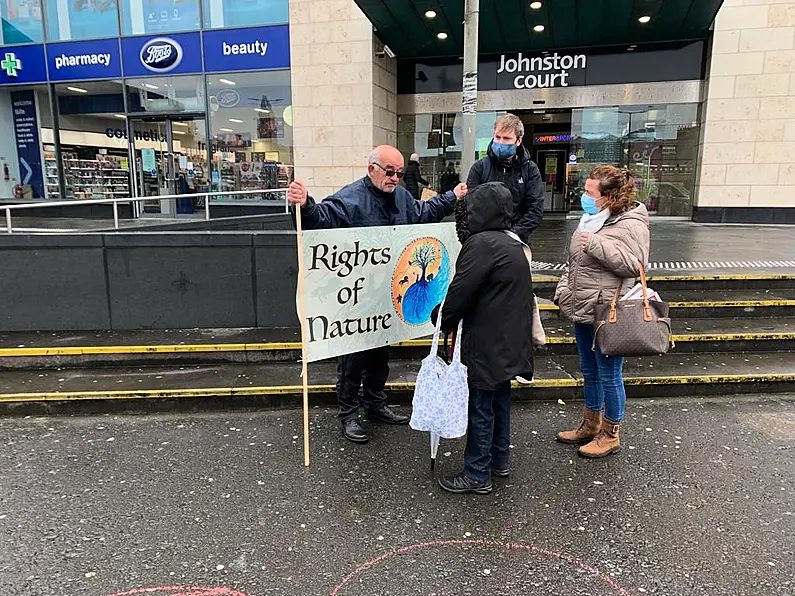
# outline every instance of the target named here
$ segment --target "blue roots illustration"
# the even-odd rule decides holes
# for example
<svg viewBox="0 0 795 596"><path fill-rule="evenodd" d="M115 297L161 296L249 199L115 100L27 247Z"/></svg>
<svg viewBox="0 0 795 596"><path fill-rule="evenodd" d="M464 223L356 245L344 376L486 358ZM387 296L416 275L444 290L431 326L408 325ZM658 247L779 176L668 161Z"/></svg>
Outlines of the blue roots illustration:
<svg viewBox="0 0 795 596"><path fill-rule="evenodd" d="M422 243L415 247L409 264L420 269L420 274L414 273L414 280L408 280L411 284L402 299L402 309L404 320L408 323L414 325L421 325L429 322L432 309L441 302L445 295L449 281L449 258L443 244L440 251L433 243ZM440 265L436 274L426 272L430 267L440 261Z"/></svg>

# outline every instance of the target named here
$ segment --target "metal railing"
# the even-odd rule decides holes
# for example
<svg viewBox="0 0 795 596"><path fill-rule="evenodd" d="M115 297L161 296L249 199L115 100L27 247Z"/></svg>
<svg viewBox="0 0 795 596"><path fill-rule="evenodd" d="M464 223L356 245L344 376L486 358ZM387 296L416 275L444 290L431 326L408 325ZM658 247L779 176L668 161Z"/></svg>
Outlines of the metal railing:
<svg viewBox="0 0 795 596"><path fill-rule="evenodd" d="M12 219L12 212L33 209L40 209L62 207L71 207L108 204L112 205L114 225L114 230L119 230L119 204L136 204L140 203L167 200L204 198L204 221L211 221L210 207L211 203L210 197L237 197L245 195L255 196L271 194L284 194L284 211L289 214L289 204L287 200L287 188L270 189L235 191L209 192L174 195L162 195L143 197L109 198L105 199L85 199L33 202L7 205L0 205L0 211L4 211L5 228L6 234L14 234L14 229ZM50 228L32 230L28 228L18 228L19 232L34 231L61 232L85 231L87 230L61 229ZM274 204L273 202L257 200L263 205Z"/></svg>

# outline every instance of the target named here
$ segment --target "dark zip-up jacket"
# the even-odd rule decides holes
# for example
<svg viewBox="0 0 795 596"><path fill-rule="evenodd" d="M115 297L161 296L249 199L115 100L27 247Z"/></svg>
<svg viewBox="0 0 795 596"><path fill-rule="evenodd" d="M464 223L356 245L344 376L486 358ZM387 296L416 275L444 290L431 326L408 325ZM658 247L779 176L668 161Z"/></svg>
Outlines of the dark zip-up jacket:
<svg viewBox="0 0 795 596"><path fill-rule="evenodd" d="M412 195L416 199L420 199L420 184L427 186L429 186L429 182L422 177L419 163L415 161L410 160L405 170L404 179L404 183L406 188Z"/></svg>
<svg viewBox="0 0 795 596"><path fill-rule="evenodd" d="M452 213L456 198L452 191L435 197L425 202L417 200L403 187L398 186L393 193L384 192L374 186L367 176L343 188L319 203L310 196L302 210L302 226L307 229L322 229L400 225L426 223L436 223Z"/></svg>
<svg viewBox="0 0 795 596"><path fill-rule="evenodd" d="M523 145L518 146L515 158L506 162L497 158L492 151L493 140L488 147L487 156L475 162L470 170L467 180L467 185L470 192L481 184L488 182L503 182L511 192L514 203L514 212L512 218L512 229L524 242L529 243L532 232L542 224L545 192L544 185L538 166L531 160L529 154Z"/></svg>

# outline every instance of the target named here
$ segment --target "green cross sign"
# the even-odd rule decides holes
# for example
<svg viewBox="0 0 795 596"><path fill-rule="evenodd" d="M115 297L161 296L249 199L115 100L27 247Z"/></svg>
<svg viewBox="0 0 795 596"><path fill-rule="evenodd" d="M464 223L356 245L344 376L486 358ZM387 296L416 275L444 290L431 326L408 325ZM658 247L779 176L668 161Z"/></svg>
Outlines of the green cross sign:
<svg viewBox="0 0 795 596"><path fill-rule="evenodd" d="M16 77L18 74L18 70L22 70L22 62L18 59L14 53L6 53L4 60L0 64L0 69L5 70L7 76L12 77Z"/></svg>

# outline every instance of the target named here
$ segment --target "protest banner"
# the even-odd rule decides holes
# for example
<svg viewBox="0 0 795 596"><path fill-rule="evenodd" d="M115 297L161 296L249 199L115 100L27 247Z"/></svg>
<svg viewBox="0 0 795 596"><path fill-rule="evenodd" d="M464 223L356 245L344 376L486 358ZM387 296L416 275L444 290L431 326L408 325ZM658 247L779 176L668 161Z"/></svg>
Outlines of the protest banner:
<svg viewBox="0 0 795 596"><path fill-rule="evenodd" d="M460 248L453 223L303 231L301 245L303 266L299 272L305 296L304 308L300 309L307 361L312 362L431 335L430 313L443 299L454 274L454 267Z"/></svg>

